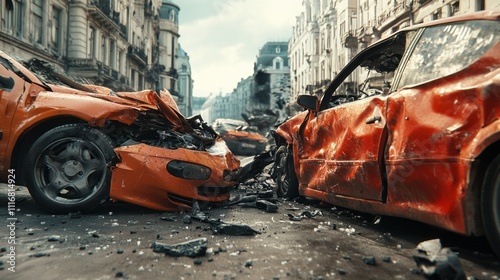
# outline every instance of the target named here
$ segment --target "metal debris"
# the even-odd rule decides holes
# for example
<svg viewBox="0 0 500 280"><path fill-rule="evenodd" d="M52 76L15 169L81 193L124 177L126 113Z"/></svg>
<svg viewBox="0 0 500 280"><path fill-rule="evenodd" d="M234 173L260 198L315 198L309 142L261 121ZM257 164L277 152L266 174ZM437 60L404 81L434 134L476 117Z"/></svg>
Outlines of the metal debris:
<svg viewBox="0 0 500 280"><path fill-rule="evenodd" d="M275 158L275 149L267 150L256 156L255 156L253 160L246 163L247 164L242 164L239 174L238 179L239 182L242 183L252 178L255 178L258 174L262 173L267 166L274 162Z"/></svg>
<svg viewBox="0 0 500 280"><path fill-rule="evenodd" d="M318 215L323 215L321 211L319 210L310 211L308 210L303 210L299 215L289 214L288 215L289 219L292 221L300 221L305 218L312 218Z"/></svg>
<svg viewBox="0 0 500 280"><path fill-rule="evenodd" d="M433 239L418 244L417 248L418 252L427 254L426 256L414 255L413 257L419 269L420 273L425 275L429 279L442 279L465 280L466 276L458 257L450 248L441 248L441 243L439 239Z"/></svg>
<svg viewBox="0 0 500 280"><path fill-rule="evenodd" d="M217 224L212 222L211 226L212 230L214 233L240 236L244 236L260 234L260 232L254 229L247 225L241 224L233 224L221 222Z"/></svg>
<svg viewBox="0 0 500 280"><path fill-rule="evenodd" d="M177 257L183 256L192 257L204 256L208 247L208 243L207 238L199 238L192 240L186 242L170 245L158 242L154 242L151 246L154 252L163 253L170 256Z"/></svg>
<svg viewBox="0 0 500 280"><path fill-rule="evenodd" d="M226 223L218 219L210 219L205 213L200 210L198 202L194 202L192 209L191 218L198 220L202 222L209 223L211 228L214 233L232 235L253 235L260 234L260 232L254 229L247 225L235 224Z"/></svg>

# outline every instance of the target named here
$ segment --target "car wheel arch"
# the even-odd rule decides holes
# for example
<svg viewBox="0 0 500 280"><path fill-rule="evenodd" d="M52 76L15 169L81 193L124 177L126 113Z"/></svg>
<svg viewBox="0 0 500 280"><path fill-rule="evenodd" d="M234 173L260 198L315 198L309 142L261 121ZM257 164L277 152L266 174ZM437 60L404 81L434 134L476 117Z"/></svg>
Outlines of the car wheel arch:
<svg viewBox="0 0 500 280"><path fill-rule="evenodd" d="M57 213L63 213L77 211L91 211L104 203L108 200L112 172L110 168L114 163L117 156L114 150L115 143L109 136L98 128L82 122L59 125L41 135L28 150L27 156L33 160L24 163L26 182L29 191L34 200L48 212Z"/></svg>
<svg viewBox="0 0 500 280"><path fill-rule="evenodd" d="M484 226L481 214L481 194L483 191L483 185L486 178L486 171L493 162L496 156L500 154L500 140L492 143L484 149L483 149L481 153L476 156L469 173L470 182L467 191L467 199L465 203L465 222L467 226L467 234L472 234L478 236L484 235Z"/></svg>
<svg viewBox="0 0 500 280"><path fill-rule="evenodd" d="M59 116L55 118L46 119L42 121L23 129L23 131L19 137L14 140L15 144L10 157L10 168L15 169L22 170L22 160L26 158L26 155L29 149L30 143L32 143L43 134L52 129L58 126L69 124L81 123L85 123L85 121L72 116ZM20 184L24 184L23 176L21 176L16 183Z"/></svg>
<svg viewBox="0 0 500 280"><path fill-rule="evenodd" d="M494 253L500 258L500 183L500 153L497 152L494 156L492 161L488 165L486 170L484 171L485 175L482 181L482 186L480 194L480 207L481 220L484 232Z"/></svg>

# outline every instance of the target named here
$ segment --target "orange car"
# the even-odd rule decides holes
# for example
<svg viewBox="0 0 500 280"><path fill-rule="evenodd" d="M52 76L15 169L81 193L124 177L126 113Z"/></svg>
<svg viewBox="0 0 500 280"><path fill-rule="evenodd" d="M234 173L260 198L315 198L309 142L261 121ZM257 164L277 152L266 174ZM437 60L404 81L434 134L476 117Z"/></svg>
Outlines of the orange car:
<svg viewBox="0 0 500 280"><path fill-rule="evenodd" d="M114 92L104 87L78 84L52 70L39 60L33 59L22 64L0 51L0 182L8 183L10 189L14 184L27 186L33 198L45 209L52 212L63 213L92 210L110 198L164 211L171 211L191 207L196 200L202 203L221 202L228 199L231 187L236 184L240 163L228 149L224 141L199 117L186 119L179 113L176 103L167 91Z"/></svg>
<svg viewBox="0 0 500 280"><path fill-rule="evenodd" d="M217 133L223 138L231 151L238 155L257 155L265 150L267 143L267 139L262 135L258 133L257 127L251 126L244 121L231 119L216 119L212 124L212 126Z"/></svg>
<svg viewBox="0 0 500 280"><path fill-rule="evenodd" d="M278 127L275 138L279 146L276 154L275 169L279 194L286 197L307 196L336 205L370 213L402 217L419 221L467 235L486 235L494 251L500 255L500 10L453 17L413 26L399 31L361 51L343 68L325 91L321 99L310 95L299 96L297 102L306 110ZM354 93L356 100L349 100Z"/></svg>

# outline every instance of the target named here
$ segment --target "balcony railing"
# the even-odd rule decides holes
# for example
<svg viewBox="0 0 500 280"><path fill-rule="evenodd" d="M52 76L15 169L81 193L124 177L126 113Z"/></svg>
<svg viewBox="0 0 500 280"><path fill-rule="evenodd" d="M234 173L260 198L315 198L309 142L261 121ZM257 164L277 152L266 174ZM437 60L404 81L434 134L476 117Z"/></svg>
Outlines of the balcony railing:
<svg viewBox="0 0 500 280"><path fill-rule="evenodd" d="M143 50L137 46L131 45L128 48L128 56L134 59L145 66L146 65L148 60L147 56Z"/></svg>
<svg viewBox="0 0 500 280"><path fill-rule="evenodd" d="M357 48L358 44L358 41L357 36L353 35L355 34L355 31L351 31L344 33L342 36L342 43L344 47L349 48Z"/></svg>
<svg viewBox="0 0 500 280"><path fill-rule="evenodd" d="M107 28L113 29L119 32L122 37L127 40L126 35L127 37L127 29L123 30L120 23L120 13L111 9L110 0L90 0L88 7L88 13L99 23Z"/></svg>
<svg viewBox="0 0 500 280"><path fill-rule="evenodd" d="M98 68L97 61L94 59L82 59L74 58L72 59L68 59L67 63L69 67L85 69L89 69L98 70Z"/></svg>
<svg viewBox="0 0 500 280"><path fill-rule="evenodd" d="M123 24L119 24L119 30L120 28L119 34L121 37L127 41L128 41L128 31L127 27Z"/></svg>
<svg viewBox="0 0 500 280"><path fill-rule="evenodd" d="M408 10L408 8L403 1L401 1L394 6L394 8L386 10L379 16L378 21L378 26L384 25L388 22L396 21L401 19L402 17L407 16L406 14Z"/></svg>

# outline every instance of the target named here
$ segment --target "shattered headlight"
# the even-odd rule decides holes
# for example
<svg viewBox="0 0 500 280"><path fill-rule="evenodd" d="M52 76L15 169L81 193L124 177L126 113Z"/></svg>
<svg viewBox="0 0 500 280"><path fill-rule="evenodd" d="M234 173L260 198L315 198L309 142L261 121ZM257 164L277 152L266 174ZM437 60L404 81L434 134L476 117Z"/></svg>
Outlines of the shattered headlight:
<svg viewBox="0 0 500 280"><path fill-rule="evenodd" d="M174 176L185 179L194 180L206 180L210 178L211 174L211 169L205 166L182 161L175 160L169 162L166 167L168 172Z"/></svg>

